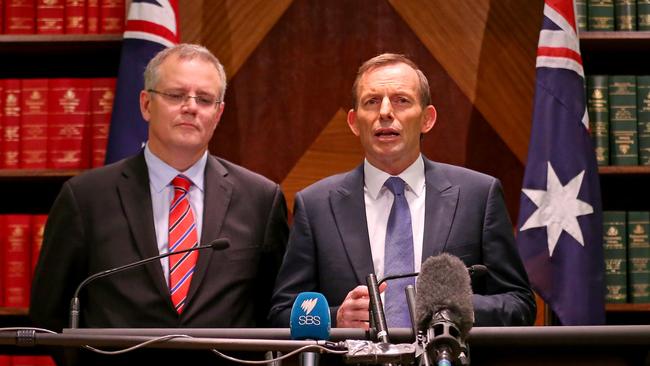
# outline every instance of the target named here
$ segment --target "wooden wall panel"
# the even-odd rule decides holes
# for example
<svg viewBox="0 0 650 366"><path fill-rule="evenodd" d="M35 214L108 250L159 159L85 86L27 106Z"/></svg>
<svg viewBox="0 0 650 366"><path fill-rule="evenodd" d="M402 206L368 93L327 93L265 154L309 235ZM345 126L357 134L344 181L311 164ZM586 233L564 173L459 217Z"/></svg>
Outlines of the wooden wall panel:
<svg viewBox="0 0 650 366"><path fill-rule="evenodd" d="M525 162L530 131L530 119L532 115L532 103L536 47L542 16L543 0L419 0L409 1L391 0L392 4L435 57L478 109L521 162Z"/></svg>
<svg viewBox="0 0 650 366"><path fill-rule="evenodd" d="M357 137L350 130L346 122L347 112L341 109L337 112L315 140L294 166L282 183L282 188L287 198L287 204L290 210L293 210L294 198L295 193L312 183L329 176L353 169L363 161L364 153Z"/></svg>
<svg viewBox="0 0 650 366"><path fill-rule="evenodd" d="M187 42L200 43L213 51L224 65L227 75L231 78L246 60L291 3L293 0L244 0L192 0L188 1L180 1L181 33L182 41Z"/></svg>
<svg viewBox="0 0 650 366"><path fill-rule="evenodd" d="M181 2L181 31L184 41L202 43L212 50L223 62L230 77L224 116L210 145L212 152L252 169L282 184L290 203L295 192L322 177L350 169L363 161L358 140L346 128L344 116L350 106L350 89L358 66L365 60L382 52L404 53L418 63L430 80L433 101L439 113L439 122L423 141L423 153L435 160L460 165L491 174L502 180L511 217L516 217L531 119L535 51L542 13L542 0L354 0L289 0L275 1L200 0Z"/></svg>

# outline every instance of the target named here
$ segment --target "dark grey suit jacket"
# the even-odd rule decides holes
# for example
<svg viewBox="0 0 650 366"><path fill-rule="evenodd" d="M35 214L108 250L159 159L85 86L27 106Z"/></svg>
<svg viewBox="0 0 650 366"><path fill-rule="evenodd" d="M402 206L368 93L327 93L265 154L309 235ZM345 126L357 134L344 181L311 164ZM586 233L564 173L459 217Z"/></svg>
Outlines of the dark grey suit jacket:
<svg viewBox="0 0 650 366"><path fill-rule="evenodd" d="M205 192L201 243L206 244L217 238L230 238L230 247L223 251L201 250L188 294L188 303L180 317L174 310L159 261L91 282L81 293L81 327L161 328L188 327L257 327L265 325L273 283L282 260L288 234L285 200L278 184L243 168L213 156L208 156L205 172ZM33 282L30 315L37 326L55 330L67 327L69 302L77 285L90 274L154 256L158 254L152 210L149 179L143 153L75 177L65 183L51 210L45 231L44 242Z"/></svg>
<svg viewBox="0 0 650 366"><path fill-rule="evenodd" d="M506 209L499 180L464 168L433 162L424 157L426 189L425 220L422 259L445 252L458 256L466 265L485 264L490 274L472 284L476 326L517 325L530 325L535 320L535 301L513 238L513 228ZM352 171L324 179L298 193L295 198L294 219L287 249L274 292L270 316L273 326L288 326L293 301L299 292L314 291L323 293L329 302L332 319L335 327L336 312L350 290L359 285L366 285L366 275L374 272L365 212L363 164Z"/></svg>

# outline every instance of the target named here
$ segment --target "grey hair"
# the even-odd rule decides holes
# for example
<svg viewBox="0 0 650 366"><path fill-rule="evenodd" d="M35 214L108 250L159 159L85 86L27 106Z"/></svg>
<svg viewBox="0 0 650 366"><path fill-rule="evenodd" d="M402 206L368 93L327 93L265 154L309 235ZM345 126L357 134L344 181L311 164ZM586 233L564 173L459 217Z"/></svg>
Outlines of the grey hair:
<svg viewBox="0 0 650 366"><path fill-rule="evenodd" d="M360 80L366 73L379 67L401 63L408 65L416 72L419 80L419 97L421 106L425 107L431 104L431 97L429 84L425 75L414 62L402 54L386 53L374 57L364 62L359 68L352 89L352 96L353 108L356 110L358 106L359 99L358 91Z"/></svg>
<svg viewBox="0 0 650 366"><path fill-rule="evenodd" d="M168 57L175 55L181 60L191 60L196 58L213 64L218 72L221 82L219 99L223 101L225 97L227 82L226 74L223 66L210 50L202 46L194 44L187 44L183 43L163 50L153 57L147 65L144 72L144 86L145 90L154 89L159 81L159 67Z"/></svg>

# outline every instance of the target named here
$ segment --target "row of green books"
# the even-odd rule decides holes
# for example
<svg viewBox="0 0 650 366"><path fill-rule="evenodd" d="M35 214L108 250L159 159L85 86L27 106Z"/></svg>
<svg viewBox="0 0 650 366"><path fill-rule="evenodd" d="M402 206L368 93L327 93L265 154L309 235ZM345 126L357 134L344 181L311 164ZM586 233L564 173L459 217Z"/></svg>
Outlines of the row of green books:
<svg viewBox="0 0 650 366"><path fill-rule="evenodd" d="M605 265L606 303L650 303L650 242L648 234L650 230L650 211L603 211L603 242Z"/></svg>
<svg viewBox="0 0 650 366"><path fill-rule="evenodd" d="M594 145L598 165L602 166L613 165L619 166L640 165L650 165L650 76L618 75L587 75L586 86L587 106L590 123L590 129Z"/></svg>
<svg viewBox="0 0 650 366"><path fill-rule="evenodd" d="M577 25L580 31L623 31L650 30L650 0L575 0Z"/></svg>

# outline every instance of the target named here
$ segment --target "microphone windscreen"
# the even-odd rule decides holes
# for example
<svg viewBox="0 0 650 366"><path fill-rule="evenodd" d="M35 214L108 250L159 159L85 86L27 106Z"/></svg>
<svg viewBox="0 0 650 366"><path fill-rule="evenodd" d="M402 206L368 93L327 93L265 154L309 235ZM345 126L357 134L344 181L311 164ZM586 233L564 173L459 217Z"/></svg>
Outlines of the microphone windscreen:
<svg viewBox="0 0 650 366"><path fill-rule="evenodd" d="M469 267L468 268L469 275L471 280L479 278L485 276L488 272L487 266L479 264L477 264Z"/></svg>
<svg viewBox="0 0 650 366"><path fill-rule="evenodd" d="M467 269L463 262L457 257L444 253L429 258L423 262L416 284L416 322L419 330L426 330L431 326L432 316L443 310L448 310L456 319L455 323L458 327L464 339L474 323L471 282Z"/></svg>
<svg viewBox="0 0 650 366"><path fill-rule="evenodd" d="M318 340L328 340L330 335L331 320L328 302L322 294L315 292L302 292L296 298L292 308L290 320L290 330L292 339L299 340L305 339Z"/></svg>
<svg viewBox="0 0 650 366"><path fill-rule="evenodd" d="M218 238L220 239L216 239L208 244L208 245L212 247L213 250L222 250L227 249L230 245L229 239L225 238Z"/></svg>

